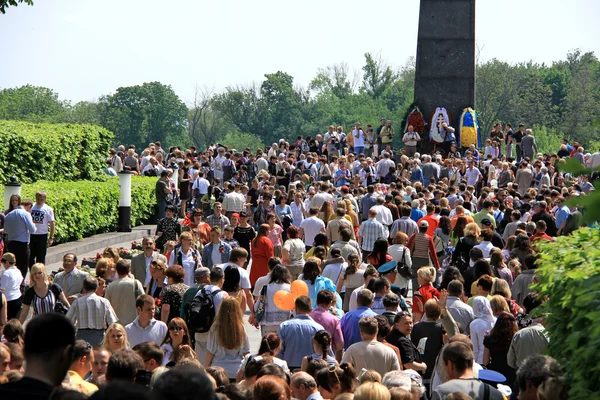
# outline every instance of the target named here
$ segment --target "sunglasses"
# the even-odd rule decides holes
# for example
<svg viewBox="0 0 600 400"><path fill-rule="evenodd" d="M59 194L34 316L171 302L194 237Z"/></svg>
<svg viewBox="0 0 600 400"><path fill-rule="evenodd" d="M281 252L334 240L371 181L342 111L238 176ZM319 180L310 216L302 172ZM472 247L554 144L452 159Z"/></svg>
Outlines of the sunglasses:
<svg viewBox="0 0 600 400"><path fill-rule="evenodd" d="M338 385L339 383L340 385L340 380L338 375L337 373L337 369L336 365L331 365L328 369L329 373L333 373L336 379Z"/></svg>
<svg viewBox="0 0 600 400"><path fill-rule="evenodd" d="M169 330L172 331L182 331L183 329L183 327L177 326L173 326L169 327Z"/></svg>

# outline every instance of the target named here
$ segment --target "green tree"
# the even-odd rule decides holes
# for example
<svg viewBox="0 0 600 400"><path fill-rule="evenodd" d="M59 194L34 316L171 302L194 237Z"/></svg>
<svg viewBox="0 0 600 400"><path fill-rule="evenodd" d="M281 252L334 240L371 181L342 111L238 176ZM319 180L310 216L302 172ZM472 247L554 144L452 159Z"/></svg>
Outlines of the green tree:
<svg viewBox="0 0 600 400"><path fill-rule="evenodd" d="M365 64L363 67L363 84L362 89L375 99L378 99L390 87L397 77L388 64L379 55L376 59L369 53L365 53Z"/></svg>
<svg viewBox="0 0 600 400"><path fill-rule="evenodd" d="M51 123L59 122L65 112L67 103L59 100L58 94L49 88L27 85L16 88L4 89L0 91L0 119L15 120L20 120L40 123L44 122Z"/></svg>
<svg viewBox="0 0 600 400"><path fill-rule="evenodd" d="M159 141L172 144L183 143L187 140L186 132L187 128L187 117L188 111L186 106L170 87L157 82L153 82L135 86L118 88L115 94L107 97L107 114L105 122L108 128L115 133L117 141L121 143L135 144L142 147L153 141Z"/></svg>
<svg viewBox="0 0 600 400"><path fill-rule="evenodd" d="M244 133L235 131L227 134L224 138L221 143L229 148L233 148L237 150L242 151L247 148L249 148L254 152L259 149L264 149L265 146L260 137L252 134Z"/></svg>
<svg viewBox="0 0 600 400"><path fill-rule="evenodd" d="M106 101L101 101L97 102L81 101L72 106L68 106L63 116L61 122L77 124L89 124L102 126L103 124L106 111Z"/></svg>
<svg viewBox="0 0 600 400"><path fill-rule="evenodd" d="M481 131L484 138L488 136L494 123L498 121L511 122L514 124L514 110L516 106L516 100L518 96L521 69L496 59L493 59L485 63L478 65L476 69L476 99L475 108L478 113Z"/></svg>
<svg viewBox="0 0 600 400"><path fill-rule="evenodd" d="M206 147L211 144L219 142L227 133L233 129L230 124L215 111L212 106L212 92L205 89L200 89L196 88L196 92L195 99L188 112L188 135L193 144L198 148Z"/></svg>
<svg viewBox="0 0 600 400"><path fill-rule="evenodd" d="M319 68L317 76L310 82L310 89L320 93L327 91L331 91L338 98L343 99L354 93L357 85L358 78L355 74L352 78L350 75L349 67L347 63L343 62L338 64L334 64L325 68Z"/></svg>
<svg viewBox="0 0 600 400"><path fill-rule="evenodd" d="M518 103L515 111L515 116L518 121L525 121L530 126L537 125L554 126L554 120L552 112L552 90L549 85L545 84L539 70L540 66L529 63L525 68L526 71L522 77L519 86L518 95Z"/></svg>
<svg viewBox="0 0 600 400"><path fill-rule="evenodd" d="M267 132L267 125L269 122L263 105L263 101L260 95L260 90L256 84L232 87L227 87L224 92L213 96L211 100L211 107L218 115L240 131L249 133L261 137Z"/></svg>
<svg viewBox="0 0 600 400"><path fill-rule="evenodd" d="M565 101L566 112L563 120L562 129L573 139L577 140L585 147L591 139L597 139L600 133L598 127L594 125L600 113L600 62L593 53L587 53L582 55L578 52L568 55L568 60L570 64L572 77L569 84Z"/></svg>
<svg viewBox="0 0 600 400"><path fill-rule="evenodd" d="M20 3L24 3L31 6L34 4L32 0L0 0L0 13L4 14L6 13L6 9L11 6L16 6Z"/></svg>

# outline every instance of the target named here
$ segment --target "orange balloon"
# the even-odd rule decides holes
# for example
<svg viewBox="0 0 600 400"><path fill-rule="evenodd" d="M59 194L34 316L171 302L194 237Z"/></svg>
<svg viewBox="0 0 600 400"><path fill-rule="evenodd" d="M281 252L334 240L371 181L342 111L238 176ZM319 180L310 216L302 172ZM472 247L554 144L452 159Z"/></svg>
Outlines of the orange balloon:
<svg viewBox="0 0 600 400"><path fill-rule="evenodd" d="M291 283L290 291L294 298L295 299L301 296L308 296L308 285L302 280L296 280Z"/></svg>
<svg viewBox="0 0 600 400"><path fill-rule="evenodd" d="M284 290L280 290L275 293L273 300L275 305L280 309L288 311L294 309L295 305L293 296L288 292Z"/></svg>

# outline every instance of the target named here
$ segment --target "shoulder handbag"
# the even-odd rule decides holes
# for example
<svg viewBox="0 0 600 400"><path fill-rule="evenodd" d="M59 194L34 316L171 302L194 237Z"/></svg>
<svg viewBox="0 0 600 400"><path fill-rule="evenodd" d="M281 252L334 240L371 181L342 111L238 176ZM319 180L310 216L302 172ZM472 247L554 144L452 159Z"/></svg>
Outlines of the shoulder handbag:
<svg viewBox="0 0 600 400"><path fill-rule="evenodd" d="M54 312L59 313L64 315L68 313L69 308L66 307L59 299L58 291L55 285L56 284L52 284L49 289L50 290L51 290L55 298Z"/></svg>
<svg viewBox="0 0 600 400"><path fill-rule="evenodd" d="M261 290L259 298L258 306L255 314L255 318L257 322L260 322L263 318L265 313L266 305L266 295L268 284L265 284Z"/></svg>
<svg viewBox="0 0 600 400"><path fill-rule="evenodd" d="M408 267L405 261L405 258L406 246L403 251L401 260L397 262L397 269L399 274L404 278L408 280L413 278L413 273L412 269Z"/></svg>

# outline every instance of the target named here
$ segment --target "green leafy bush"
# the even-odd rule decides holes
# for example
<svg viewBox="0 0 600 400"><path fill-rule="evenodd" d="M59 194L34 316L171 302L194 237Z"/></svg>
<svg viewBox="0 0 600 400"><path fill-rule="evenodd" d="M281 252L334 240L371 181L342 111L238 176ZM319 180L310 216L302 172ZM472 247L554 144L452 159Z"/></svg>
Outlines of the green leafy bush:
<svg viewBox="0 0 600 400"><path fill-rule="evenodd" d="M573 400L595 399L600 391L600 366L598 359L600 344L600 230L586 228L575 231L572 236L558 238L557 242L545 243L540 254L538 273L541 281L536 287L542 296L549 296L539 312L548 313L546 326L550 336L548 354L559 361L567 376L567 381L570 385L569 398Z"/></svg>
<svg viewBox="0 0 600 400"><path fill-rule="evenodd" d="M55 243L62 243L81 239L95 234L108 232L116 230L118 219L118 207L120 196L119 182L117 177L108 177L97 181L54 182L42 181L32 184L23 184L21 191L21 197L34 200L36 191L43 191L47 193L47 203L54 209L56 222ZM151 221L155 214L156 198L154 192L157 178L152 178L133 176L132 183L131 224L135 226ZM4 195L4 187L0 185L0 200Z"/></svg>
<svg viewBox="0 0 600 400"><path fill-rule="evenodd" d="M0 180L5 183L9 177L15 175L22 183L27 183L45 180L59 181L95 179L102 175L113 134L104 128L90 125L54 124L38 124L16 121L0 121Z"/></svg>

